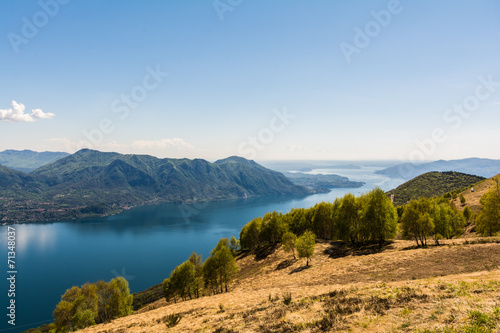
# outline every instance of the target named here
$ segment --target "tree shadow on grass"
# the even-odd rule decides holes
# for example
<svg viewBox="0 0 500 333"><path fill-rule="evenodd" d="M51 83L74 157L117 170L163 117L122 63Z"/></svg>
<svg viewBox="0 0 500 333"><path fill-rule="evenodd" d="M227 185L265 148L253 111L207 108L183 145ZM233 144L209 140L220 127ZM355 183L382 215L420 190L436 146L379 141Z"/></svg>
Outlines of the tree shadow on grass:
<svg viewBox="0 0 500 333"><path fill-rule="evenodd" d="M253 252L249 250L239 250L236 256L236 260L240 260L245 258L253 254Z"/></svg>
<svg viewBox="0 0 500 333"><path fill-rule="evenodd" d="M241 260L249 256L254 255L255 255L255 259L256 261L260 261L265 259L270 255L274 253L278 248L279 244L275 245L269 245L261 246L255 249L251 250L242 250L238 251L236 256L236 260Z"/></svg>
<svg viewBox="0 0 500 333"><path fill-rule="evenodd" d="M382 244L382 246L377 242L370 242L359 244L355 246L350 243L343 242L337 241L333 241L335 242L330 242L330 246L324 250L323 254L329 255L332 259L340 258L348 256L361 256L373 254L382 252L389 249L393 248L393 241L387 241Z"/></svg>
<svg viewBox="0 0 500 333"><path fill-rule="evenodd" d="M255 250L255 257L256 261L260 261L265 259L270 255L274 253L278 247L278 245L264 245L266 246L262 246Z"/></svg>
<svg viewBox="0 0 500 333"><path fill-rule="evenodd" d="M298 273L305 270L310 268L311 267L310 265L308 266L305 265L294 269L289 273L290 275L296 273Z"/></svg>
<svg viewBox="0 0 500 333"><path fill-rule="evenodd" d="M290 267L296 260L297 259L287 259L278 264L275 270L281 270Z"/></svg>

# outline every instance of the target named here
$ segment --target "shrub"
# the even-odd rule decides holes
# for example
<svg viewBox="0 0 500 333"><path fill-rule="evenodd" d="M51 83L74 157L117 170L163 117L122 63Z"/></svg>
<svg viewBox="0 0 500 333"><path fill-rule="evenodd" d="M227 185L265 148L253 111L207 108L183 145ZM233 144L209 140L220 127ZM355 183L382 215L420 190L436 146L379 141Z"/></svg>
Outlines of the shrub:
<svg viewBox="0 0 500 333"><path fill-rule="evenodd" d="M290 305L292 302L292 296L291 292L285 292L285 294L284 292L282 296L283 298L283 303L286 305Z"/></svg>
<svg viewBox="0 0 500 333"><path fill-rule="evenodd" d="M177 314L169 314L163 317L163 321L167 327L168 328L174 327L175 326L179 323L182 318L181 315Z"/></svg>

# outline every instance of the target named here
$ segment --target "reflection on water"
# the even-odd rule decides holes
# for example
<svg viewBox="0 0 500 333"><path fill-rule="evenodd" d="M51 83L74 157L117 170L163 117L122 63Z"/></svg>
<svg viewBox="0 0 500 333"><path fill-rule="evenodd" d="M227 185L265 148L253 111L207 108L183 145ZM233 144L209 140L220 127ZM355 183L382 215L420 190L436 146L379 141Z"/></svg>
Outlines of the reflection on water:
<svg viewBox="0 0 500 333"><path fill-rule="evenodd" d="M8 332L20 332L30 327L18 328L22 325L51 320L52 311L66 289L74 285L80 285L88 281L109 280L119 274L127 274L132 292L143 290L163 280L175 266L188 258L192 251L203 254L204 259L221 237L238 236L242 226L250 220L273 210L285 213L294 208L310 207L321 201L331 201L350 192L358 195L378 186L385 190L392 189L403 182L372 173L381 167L363 166L359 169L312 169L309 173L332 173L348 177L352 180L366 182L363 187L352 189L334 189L329 193L298 197L280 197L256 198L187 205L168 204L138 207L115 216L53 223L15 225L17 238L16 261L18 268L16 300L18 305L17 329ZM7 258L7 226L0 226L0 244L2 258ZM0 325L0 329L10 328L5 319ZM5 293L3 304L8 301ZM3 290L8 290L6 281Z"/></svg>

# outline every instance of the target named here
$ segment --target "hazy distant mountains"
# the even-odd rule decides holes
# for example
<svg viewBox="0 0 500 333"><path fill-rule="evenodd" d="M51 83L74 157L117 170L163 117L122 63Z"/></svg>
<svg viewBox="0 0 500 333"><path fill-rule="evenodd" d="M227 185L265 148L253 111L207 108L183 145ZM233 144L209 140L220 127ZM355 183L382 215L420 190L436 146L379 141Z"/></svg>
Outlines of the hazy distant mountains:
<svg viewBox="0 0 500 333"><path fill-rule="evenodd" d="M126 155L83 149L74 154L45 165L28 174L0 166L0 219L6 222L14 220L20 221L74 217L83 215L104 214L117 211L127 207L147 203L170 202L186 203L200 201L212 201L261 196L302 195L312 192L306 188L293 183L281 173L267 169L254 162L238 157L231 157L211 163L201 159L161 159L146 155Z"/></svg>
<svg viewBox="0 0 500 333"><path fill-rule="evenodd" d="M30 172L42 166L50 163L70 155L70 154L62 152L37 152L29 150L6 150L1 152L0 153L0 164L9 168L25 172Z"/></svg>
<svg viewBox="0 0 500 333"><path fill-rule="evenodd" d="M500 173L500 160L496 160L479 158L466 158L468 159L452 160L448 161L442 160L420 164L413 164L409 163L401 164L386 168L382 170L376 171L376 173L385 175L394 178L411 179L427 172L436 171L454 171L490 178Z"/></svg>

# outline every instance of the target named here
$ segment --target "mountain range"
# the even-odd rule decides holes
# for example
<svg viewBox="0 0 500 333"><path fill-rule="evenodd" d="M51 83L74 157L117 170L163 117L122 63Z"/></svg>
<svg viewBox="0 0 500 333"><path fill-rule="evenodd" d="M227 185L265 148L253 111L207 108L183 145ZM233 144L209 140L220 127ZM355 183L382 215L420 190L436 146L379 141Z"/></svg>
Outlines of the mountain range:
<svg viewBox="0 0 500 333"><path fill-rule="evenodd" d="M63 152L37 152L30 150L7 150L0 152L0 164L9 168L25 172L30 172L42 166L50 163L62 158L69 156L70 154Z"/></svg>
<svg viewBox="0 0 500 333"><path fill-rule="evenodd" d="M492 177L500 173L500 160L487 159L481 158L466 158L468 159L452 160L440 160L432 162L416 164L410 163L404 163L389 167L375 172L375 173L385 175L394 178L412 179L427 172L437 171L441 172L446 171L453 171L475 175L487 178Z"/></svg>
<svg viewBox="0 0 500 333"><path fill-rule="evenodd" d="M0 220L6 223L14 221L48 220L114 213L132 206L148 203L168 202L185 203L201 201L213 201L261 196L304 195L312 191L293 183L281 173L263 167L255 162L239 157L231 157L211 163L201 159L161 159L147 155L127 155L84 149L71 155L40 167L28 174L23 172L0 166Z"/></svg>

